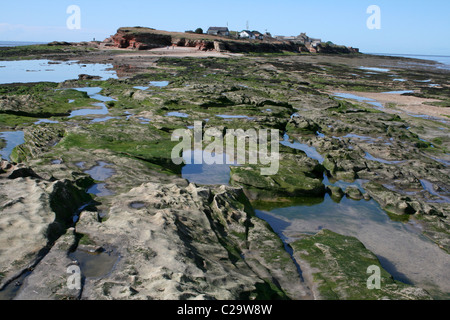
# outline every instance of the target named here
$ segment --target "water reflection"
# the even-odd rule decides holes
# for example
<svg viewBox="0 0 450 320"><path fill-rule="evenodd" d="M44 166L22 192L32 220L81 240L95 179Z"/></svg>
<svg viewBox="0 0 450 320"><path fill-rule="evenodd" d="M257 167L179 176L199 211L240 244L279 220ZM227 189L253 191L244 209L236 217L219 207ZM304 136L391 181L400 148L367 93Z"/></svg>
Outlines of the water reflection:
<svg viewBox="0 0 450 320"><path fill-rule="evenodd" d="M0 70L0 84L15 83L46 82L61 82L72 79L78 79L78 74L87 74L99 76L103 81L111 78L118 79L116 72L112 70L113 65L109 64L80 64L76 61L58 62L56 63L50 60L20 60L18 61L0 61L0 65L3 66Z"/></svg>
<svg viewBox="0 0 450 320"><path fill-rule="evenodd" d="M378 256L383 267L398 280L409 283L411 282L422 287L435 289L434 286L439 285L442 290L450 288L450 281L447 276L450 265L450 260L447 254L421 234L422 229L413 222L404 223L391 220L388 216L374 200L365 200L355 201L344 196L338 204L327 194L321 202L299 204L278 208L270 208L254 205L258 210L257 215L267 221L275 231L286 241L292 241L298 238L302 234L315 234L322 229L328 229L337 233L358 238L366 247ZM432 276L429 271L431 267L433 269Z"/></svg>
<svg viewBox="0 0 450 320"><path fill-rule="evenodd" d="M213 153L209 153L203 150L185 150L183 153L183 158L186 163L191 162L188 164L184 165L182 169L182 177L192 182L207 185L228 185L230 178L230 166L234 166L238 164L231 160L227 154ZM194 164L196 158L205 160L203 159L209 158L210 160L217 159L216 163L222 162L223 164L207 164L203 160L201 164Z"/></svg>
<svg viewBox="0 0 450 320"><path fill-rule="evenodd" d="M24 137L24 132L22 131L13 131L9 132L0 132L0 139L4 140L6 144L0 151L0 157L6 160L10 160L10 156L14 148L19 145L24 143L25 142Z"/></svg>

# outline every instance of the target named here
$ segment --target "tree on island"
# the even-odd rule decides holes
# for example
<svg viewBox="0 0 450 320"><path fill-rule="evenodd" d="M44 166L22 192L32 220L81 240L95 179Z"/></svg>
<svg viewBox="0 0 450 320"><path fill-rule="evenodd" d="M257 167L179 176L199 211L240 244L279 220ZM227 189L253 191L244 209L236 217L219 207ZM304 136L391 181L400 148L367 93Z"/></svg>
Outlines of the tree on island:
<svg viewBox="0 0 450 320"><path fill-rule="evenodd" d="M197 28L195 31L195 33L199 34L203 34L203 29L201 28Z"/></svg>

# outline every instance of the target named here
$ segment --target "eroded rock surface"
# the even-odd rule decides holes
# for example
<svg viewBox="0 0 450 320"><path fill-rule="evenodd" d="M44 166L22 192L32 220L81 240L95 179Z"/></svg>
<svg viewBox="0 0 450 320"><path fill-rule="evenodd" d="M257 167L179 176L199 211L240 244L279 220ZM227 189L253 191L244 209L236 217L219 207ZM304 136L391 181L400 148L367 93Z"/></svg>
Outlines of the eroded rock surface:
<svg viewBox="0 0 450 320"><path fill-rule="evenodd" d="M93 245L114 249L121 256L110 274L100 279L85 278L81 299L227 299L250 298L298 298L307 297L308 291L305 284L301 282L295 266L280 241L264 222L254 216L241 190L222 187L214 191L193 185L183 188L173 184L163 185L148 183L119 196L114 199L105 219L100 221L95 212L83 212L76 227L76 232L85 235Z"/></svg>
<svg viewBox="0 0 450 320"><path fill-rule="evenodd" d="M49 181L39 178L31 169L15 165L2 161L2 168L5 172L0 175L0 264L0 287L2 287L26 270L35 266L46 254L52 245L72 222L73 213L88 197L84 195L68 180L58 181Z"/></svg>

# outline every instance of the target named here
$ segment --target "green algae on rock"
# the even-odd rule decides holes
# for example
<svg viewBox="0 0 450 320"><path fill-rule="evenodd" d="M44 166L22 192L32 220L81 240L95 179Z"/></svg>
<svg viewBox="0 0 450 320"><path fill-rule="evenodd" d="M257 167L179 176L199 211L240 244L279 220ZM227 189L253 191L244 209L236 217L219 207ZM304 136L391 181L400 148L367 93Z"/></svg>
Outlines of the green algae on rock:
<svg viewBox="0 0 450 320"><path fill-rule="evenodd" d="M337 300L378 300L382 299L403 300L427 300L431 298L425 290L393 280L392 276L382 268L376 256L364 247L360 241L353 237L344 236L325 229L315 235L290 243L294 251L294 255L302 265L304 269L304 276L314 283L313 288L316 299ZM371 273L366 272L371 265L380 268L380 288L369 289L367 283Z"/></svg>
<svg viewBox="0 0 450 320"><path fill-rule="evenodd" d="M260 173L260 165L246 165L231 167L231 184L243 186L248 196L253 200L273 199L275 197L279 197L320 196L325 194L325 186L322 184L323 172L322 166L316 161L306 157L304 153L300 151L293 150L293 153L282 153L280 156L279 170L275 175L263 176Z"/></svg>

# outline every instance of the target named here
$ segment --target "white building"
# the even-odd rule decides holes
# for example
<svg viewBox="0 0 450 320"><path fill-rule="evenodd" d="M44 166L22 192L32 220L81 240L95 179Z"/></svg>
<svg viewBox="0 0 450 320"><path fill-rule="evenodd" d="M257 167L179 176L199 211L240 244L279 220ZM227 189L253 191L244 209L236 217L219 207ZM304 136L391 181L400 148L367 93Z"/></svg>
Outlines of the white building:
<svg viewBox="0 0 450 320"><path fill-rule="evenodd" d="M240 32L239 35L240 38L254 39L256 38L254 34L250 31L248 30L244 30Z"/></svg>

